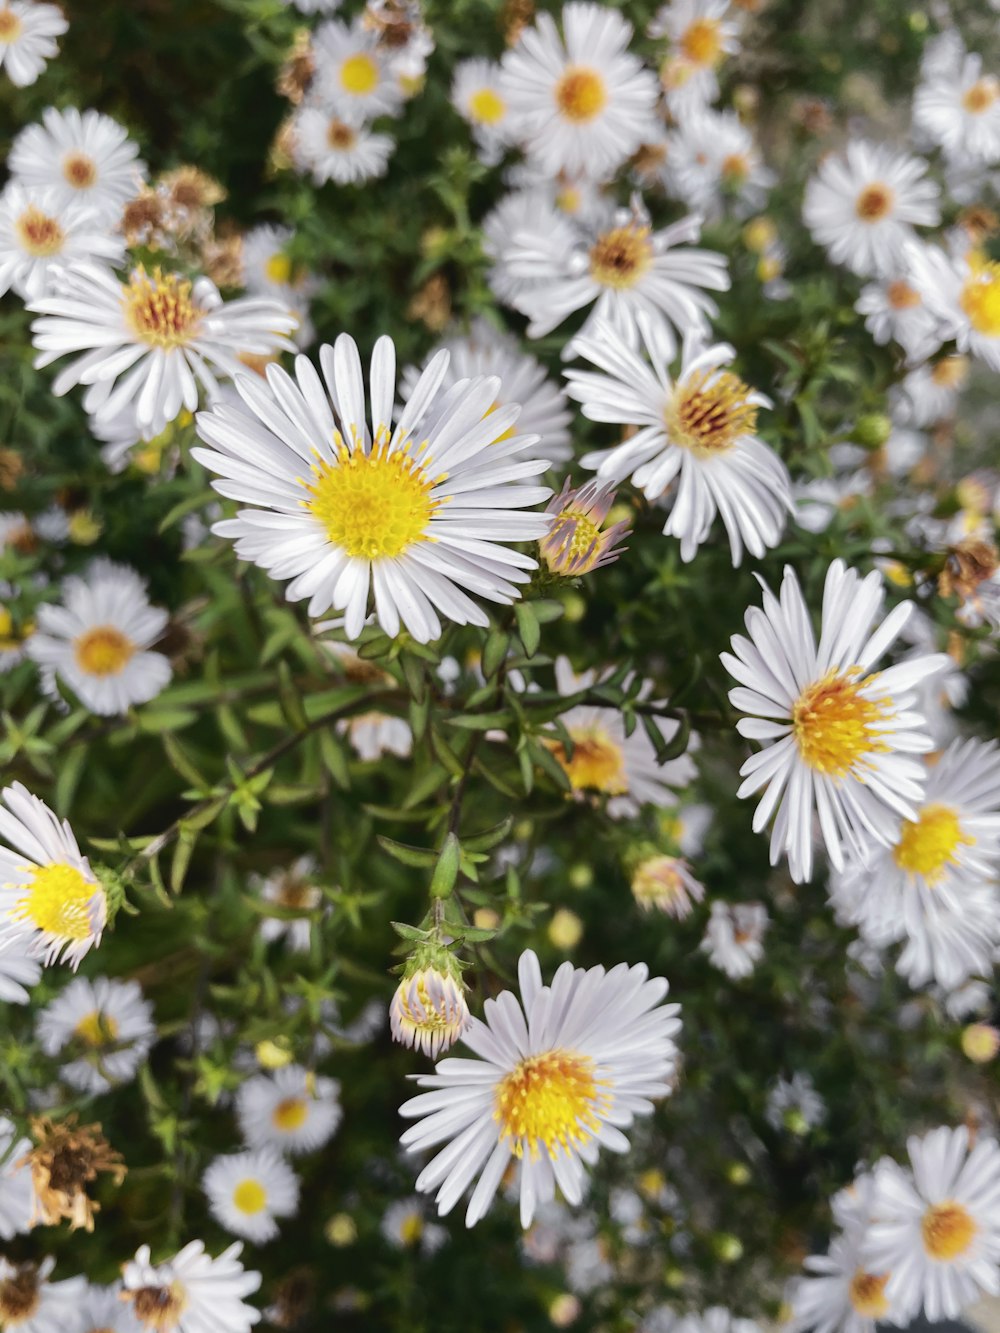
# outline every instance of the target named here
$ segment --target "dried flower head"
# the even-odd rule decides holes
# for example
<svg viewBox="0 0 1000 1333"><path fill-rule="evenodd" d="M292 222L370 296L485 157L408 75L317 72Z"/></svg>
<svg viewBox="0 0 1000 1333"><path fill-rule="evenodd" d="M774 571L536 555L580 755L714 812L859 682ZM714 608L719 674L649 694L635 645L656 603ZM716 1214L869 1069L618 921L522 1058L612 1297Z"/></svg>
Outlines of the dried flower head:
<svg viewBox="0 0 1000 1333"><path fill-rule="evenodd" d="M960 541L949 550L945 564L939 576L938 585L941 596L957 596L962 602L973 596L981 584L992 578L1000 567L1000 554L992 543L978 538L971 538Z"/></svg>
<svg viewBox="0 0 1000 1333"><path fill-rule="evenodd" d="M315 72L315 58L312 47L310 30L306 28L300 28L296 32L292 46L279 71L275 86L278 93L296 106L301 103L312 82Z"/></svg>
<svg viewBox="0 0 1000 1333"><path fill-rule="evenodd" d="M116 1185L121 1185L126 1173L124 1161L103 1136L100 1124L77 1126L78 1116L74 1113L58 1124L47 1117L35 1117L30 1124L35 1146L25 1159L31 1168L36 1201L34 1222L46 1225L56 1225L64 1218L69 1220L71 1231L81 1227L87 1231L94 1230L94 1216L100 1206L87 1195L87 1187L102 1173L110 1174Z"/></svg>
<svg viewBox="0 0 1000 1333"><path fill-rule="evenodd" d="M214 207L226 198L226 191L218 181L195 166L183 165L159 176L159 185L172 205L177 208L190 211Z"/></svg>
<svg viewBox="0 0 1000 1333"><path fill-rule="evenodd" d="M567 478L560 493L549 501L546 511L556 516L548 535L540 541L540 552L550 572L569 577L585 574L614 562L624 550L624 546L615 544L626 539L630 532L627 522L619 522L602 532L602 526L615 500L614 484L593 480L578 488L573 488Z"/></svg>
<svg viewBox="0 0 1000 1333"><path fill-rule="evenodd" d="M242 286L244 282L243 237L237 231L221 236L212 235L206 238L203 244L201 254L201 265L206 275L220 288Z"/></svg>
<svg viewBox="0 0 1000 1333"><path fill-rule="evenodd" d="M161 237L164 214L164 204L159 195L149 185L143 185L139 194L124 205L122 217L122 230L128 247L146 246L153 247Z"/></svg>
<svg viewBox="0 0 1000 1333"><path fill-rule="evenodd" d="M410 301L406 311L407 318L420 321L433 332L440 332L446 327L451 317L451 299L449 287L444 274L439 272L431 276Z"/></svg>

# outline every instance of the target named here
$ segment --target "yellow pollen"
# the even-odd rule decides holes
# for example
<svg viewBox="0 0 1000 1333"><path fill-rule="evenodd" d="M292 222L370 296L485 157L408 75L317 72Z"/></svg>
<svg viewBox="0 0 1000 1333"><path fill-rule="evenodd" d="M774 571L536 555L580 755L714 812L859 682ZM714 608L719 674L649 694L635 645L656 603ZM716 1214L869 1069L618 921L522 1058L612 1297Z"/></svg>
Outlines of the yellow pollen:
<svg viewBox="0 0 1000 1333"><path fill-rule="evenodd" d="M31 204L17 220L16 228L25 250L33 256L42 258L51 256L60 252L65 240L65 235L57 220Z"/></svg>
<svg viewBox="0 0 1000 1333"><path fill-rule="evenodd" d="M86 878L80 870L64 863L55 862L34 869L31 881L22 887L22 894L13 912L15 919L30 922L37 930L65 939L77 941L86 939L91 933L91 905L98 887Z"/></svg>
<svg viewBox="0 0 1000 1333"><path fill-rule="evenodd" d="M871 1274L859 1268L854 1274L848 1288L849 1299L853 1308L861 1317L878 1320L884 1317L889 1309L889 1303L884 1292L890 1274Z"/></svg>
<svg viewBox="0 0 1000 1333"><path fill-rule="evenodd" d="M959 301L972 326L977 332L989 337L1000 337L1000 262L987 262L974 265L970 276L964 284Z"/></svg>
<svg viewBox="0 0 1000 1333"><path fill-rule="evenodd" d="M475 91L468 99L468 110L473 120L479 123L491 125L498 123L504 117L506 110L506 105L503 99L491 88L483 88Z"/></svg>
<svg viewBox="0 0 1000 1333"><path fill-rule="evenodd" d="M802 759L811 769L835 778L846 777L873 752L885 752L887 747L875 725L888 715L886 702L865 698L861 692L874 676L860 677L861 668L853 668L846 672L832 671L806 688L794 705L792 715L794 736Z"/></svg>
<svg viewBox="0 0 1000 1333"><path fill-rule="evenodd" d="M77 665L86 674L102 678L120 674L136 652L136 646L128 637L113 625L94 626L80 635L73 641L74 657Z"/></svg>
<svg viewBox="0 0 1000 1333"><path fill-rule="evenodd" d="M890 213L894 203L894 192L882 183L872 183L861 190L856 201L856 213L859 219L867 223L874 223L880 221Z"/></svg>
<svg viewBox="0 0 1000 1333"><path fill-rule="evenodd" d="M151 345L169 350L190 344L197 334L201 323L201 313L191 300L192 283L178 274L163 275L158 267L150 277L141 266L133 275L128 285L123 285L123 307L126 323L138 338Z"/></svg>
<svg viewBox="0 0 1000 1333"><path fill-rule="evenodd" d="M312 466L312 481L305 485L310 497L305 505L323 525L331 543L343 549L351 557L370 560L398 557L417 542L429 540L426 530L440 503L431 498L435 481L427 477L423 467L402 449L389 454L386 447L379 444L368 455L356 450L352 455L341 449L335 464L322 463Z"/></svg>
<svg viewBox="0 0 1000 1333"><path fill-rule="evenodd" d="M361 52L347 57L341 66L340 75L341 86L347 93L358 96L364 96L373 92L379 83L379 69L375 60L368 54Z"/></svg>
<svg viewBox="0 0 1000 1333"><path fill-rule="evenodd" d="M555 86L554 94L557 107L566 119L575 123L587 123L594 119L603 109L607 102L607 90L603 79L599 72L586 66L570 65L565 70Z"/></svg>
<svg viewBox="0 0 1000 1333"><path fill-rule="evenodd" d="M931 379L938 387L956 389L961 388L967 378L969 366L968 358L960 355L955 355L944 358L935 364L931 372Z"/></svg>
<svg viewBox="0 0 1000 1333"><path fill-rule="evenodd" d="M919 874L932 885L940 880L949 865L955 864L957 850L964 845L974 845L975 839L963 833L957 811L952 807L941 804L930 804L920 809L917 821L904 821L899 842L893 852L894 861L902 869L912 874Z"/></svg>
<svg viewBox="0 0 1000 1333"><path fill-rule="evenodd" d="M601 536L601 527L581 511L570 509L559 515L559 522L570 522L573 526L573 533L568 548L564 552L564 558L572 564L581 559L594 547L595 551Z"/></svg>
<svg viewBox="0 0 1000 1333"><path fill-rule="evenodd" d="M737 376L727 371L719 372L708 370L689 375L677 388L665 414L665 423L672 442L703 458L723 453L731 449L742 436L755 433L758 407L748 400L752 390Z"/></svg>
<svg viewBox="0 0 1000 1333"><path fill-rule="evenodd" d="M715 66L722 56L722 37L719 20L700 18L690 24L681 37L679 45L683 55L689 62L701 66Z"/></svg>
<svg viewBox="0 0 1000 1333"><path fill-rule="evenodd" d="M628 790L623 749L598 725L568 728L573 744L572 758L567 758L564 747L557 743L550 743L553 755L566 773L574 790L594 790L610 795L620 795Z"/></svg>
<svg viewBox="0 0 1000 1333"><path fill-rule="evenodd" d="M272 1115L272 1120L275 1127L284 1132L292 1132L302 1127L308 1116L309 1107L305 1099L298 1097L292 1097L282 1100L275 1108Z"/></svg>
<svg viewBox="0 0 1000 1333"><path fill-rule="evenodd" d="M245 1179L238 1182L233 1192L232 1201L236 1209L245 1214L252 1215L260 1212L266 1207L267 1193L265 1189L256 1179Z"/></svg>
<svg viewBox="0 0 1000 1333"><path fill-rule="evenodd" d="M287 285L291 278L291 261L286 255L280 253L272 255L265 263L265 273L268 280L277 285Z"/></svg>
<svg viewBox="0 0 1000 1333"><path fill-rule="evenodd" d="M113 1043L117 1038L120 1026L114 1018L98 1010L94 1010L80 1019L74 1028L74 1034L90 1047L96 1049Z"/></svg>
<svg viewBox="0 0 1000 1333"><path fill-rule="evenodd" d="M94 185L97 178L97 166L92 158L81 152L71 152L63 158L63 174L68 184L77 189L87 189Z"/></svg>
<svg viewBox="0 0 1000 1333"><path fill-rule="evenodd" d="M978 1232L978 1226L966 1208L956 1201L948 1200L928 1208L921 1221L921 1232L925 1250L934 1260L949 1261L958 1258L969 1250Z"/></svg>
<svg viewBox="0 0 1000 1333"><path fill-rule="evenodd" d="M13 43L20 36L23 25L21 19L8 8L2 8L0 12L0 41L6 44Z"/></svg>
<svg viewBox="0 0 1000 1333"><path fill-rule="evenodd" d="M921 304L921 296L916 290L903 280L898 280L889 284L886 291L887 300L890 306L896 310L911 308Z"/></svg>
<svg viewBox="0 0 1000 1333"><path fill-rule="evenodd" d="M327 129L327 142L329 147L338 151L348 151L355 145L357 138L356 130L341 120L334 118L329 121Z"/></svg>
<svg viewBox="0 0 1000 1333"><path fill-rule="evenodd" d="M627 289L635 286L648 269L652 261L652 248L649 237L649 227L627 225L607 232L598 237L590 251L590 271L593 278L602 285L616 289Z"/></svg>
<svg viewBox="0 0 1000 1333"><path fill-rule="evenodd" d="M978 80L967 89L962 98L963 109L971 115L980 115L991 109L1000 96L1000 82L994 76L988 76Z"/></svg>
<svg viewBox="0 0 1000 1333"><path fill-rule="evenodd" d="M417 1213L410 1213L405 1216L401 1223L399 1230L399 1238L404 1246L411 1247L419 1243L423 1234L424 1226L422 1217Z"/></svg>
<svg viewBox="0 0 1000 1333"><path fill-rule="evenodd" d="M561 1150L580 1148L599 1128L598 1113L607 1107L610 1099L598 1090L605 1085L595 1078L596 1066L592 1058L569 1050L556 1049L524 1058L496 1087L494 1118L501 1127L500 1140L511 1140L510 1148L520 1158L527 1149L531 1158L536 1160L543 1148L551 1158Z"/></svg>

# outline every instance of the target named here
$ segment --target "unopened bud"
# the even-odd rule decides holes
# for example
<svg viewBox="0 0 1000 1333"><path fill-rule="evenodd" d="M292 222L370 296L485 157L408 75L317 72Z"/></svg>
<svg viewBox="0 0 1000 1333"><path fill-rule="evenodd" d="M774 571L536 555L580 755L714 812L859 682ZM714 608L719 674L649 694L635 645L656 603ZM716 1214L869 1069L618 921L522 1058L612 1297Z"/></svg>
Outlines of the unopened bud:
<svg viewBox="0 0 1000 1333"><path fill-rule="evenodd" d="M433 967L422 967L400 981L390 1006L390 1025L393 1038L405 1046L418 1049L432 1058L451 1047L472 1023L460 977Z"/></svg>
<svg viewBox="0 0 1000 1333"><path fill-rule="evenodd" d="M982 1023L975 1023L967 1026L963 1031L961 1037L961 1044L963 1052L970 1061L979 1064L986 1064L993 1060L1000 1049L1000 1031L990 1025Z"/></svg>

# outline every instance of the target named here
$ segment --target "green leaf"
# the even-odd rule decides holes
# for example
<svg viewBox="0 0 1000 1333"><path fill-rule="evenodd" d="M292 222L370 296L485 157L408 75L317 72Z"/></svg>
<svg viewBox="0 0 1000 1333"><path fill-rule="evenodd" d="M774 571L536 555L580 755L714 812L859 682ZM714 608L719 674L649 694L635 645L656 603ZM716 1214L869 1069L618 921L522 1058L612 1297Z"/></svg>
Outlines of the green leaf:
<svg viewBox="0 0 1000 1333"><path fill-rule="evenodd" d="M530 657L534 656L540 644L541 637L540 622L534 608L534 603L521 601L515 604L515 613L520 637L526 653Z"/></svg>
<svg viewBox="0 0 1000 1333"><path fill-rule="evenodd" d="M496 675L506 658L510 647L510 633L493 628L487 635L482 654L482 668L484 676L489 680Z"/></svg>
<svg viewBox="0 0 1000 1333"><path fill-rule="evenodd" d="M438 858L438 854L435 850L416 847L398 842L383 835L377 835L377 841L382 848L395 859L407 865L422 868L429 868L434 865Z"/></svg>

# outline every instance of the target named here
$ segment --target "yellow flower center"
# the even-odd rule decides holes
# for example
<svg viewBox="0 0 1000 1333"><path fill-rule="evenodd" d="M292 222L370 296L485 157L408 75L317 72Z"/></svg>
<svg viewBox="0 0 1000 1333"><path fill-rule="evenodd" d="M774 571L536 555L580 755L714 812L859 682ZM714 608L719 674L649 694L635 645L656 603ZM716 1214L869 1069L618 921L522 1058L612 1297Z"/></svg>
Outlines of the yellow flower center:
<svg viewBox="0 0 1000 1333"><path fill-rule="evenodd" d="M859 219L867 223L874 223L883 219L891 212L894 202L894 192L882 183L872 183L861 190L856 201L856 213Z"/></svg>
<svg viewBox="0 0 1000 1333"><path fill-rule="evenodd" d="M604 108L608 99L606 86L599 72L589 67L570 65L565 70L555 86L554 94L557 107L566 119L575 123L586 123L594 119Z"/></svg>
<svg viewBox="0 0 1000 1333"><path fill-rule="evenodd" d="M258 1213L264 1209L267 1201L267 1193L264 1187L255 1179L245 1179L238 1182L233 1192L232 1201L236 1209L245 1214L251 1215Z"/></svg>
<svg viewBox="0 0 1000 1333"><path fill-rule="evenodd" d="M17 220L16 228L24 249L30 254L36 257L48 257L61 252L65 239L64 231L56 219L46 214L32 204Z"/></svg>
<svg viewBox="0 0 1000 1333"><path fill-rule="evenodd" d="M894 860L900 868L912 874L919 874L932 884L940 880L947 866L955 863L957 850L963 845L974 845L975 839L963 833L957 811L952 807L941 804L930 804L920 809L917 821L904 821L899 842L893 853Z"/></svg>
<svg viewBox="0 0 1000 1333"><path fill-rule="evenodd" d="M731 188L740 187L746 180L750 171L750 164L745 155L740 153L734 153L726 156L723 160L721 167L721 174L723 182Z"/></svg>
<svg viewBox="0 0 1000 1333"><path fill-rule="evenodd" d="M867 699L861 692L874 677L860 677L860 667L844 672L832 671L806 688L794 705L792 713L793 731L802 759L812 769L835 778L845 777L872 752L884 752L887 748L875 726L887 716L887 705L882 701Z"/></svg>
<svg viewBox="0 0 1000 1333"><path fill-rule="evenodd" d="M139 339L153 346L169 350L190 344L197 334L201 321L201 313L191 300L192 283L178 274L163 275L158 267L150 278L141 266L133 275L128 285L123 285L123 307L126 323Z"/></svg>
<svg viewBox="0 0 1000 1333"><path fill-rule="evenodd" d="M30 922L37 930L65 939L78 941L86 939L91 933L91 907L97 886L75 867L58 862L36 868L28 885L20 886L22 895L14 908L14 919Z"/></svg>
<svg viewBox="0 0 1000 1333"><path fill-rule="evenodd" d="M342 88L351 95L364 96L373 92L379 83L379 68L373 57L361 51L346 58L341 66L340 77Z"/></svg>
<svg viewBox="0 0 1000 1333"><path fill-rule="evenodd" d="M388 454L386 446L378 445L369 453L340 451L336 463L319 463L312 467L313 480L305 485L310 497L305 505L323 525L331 543L343 549L351 557L370 560L398 557L417 542L429 540L426 530L440 503L431 498L435 481L427 476L423 467L402 449Z"/></svg>
<svg viewBox="0 0 1000 1333"><path fill-rule="evenodd" d="M506 110L506 104L496 91L490 88L483 88L475 91L468 100L468 110L473 120L479 123L492 125L497 123L504 117Z"/></svg>
<svg viewBox="0 0 1000 1333"><path fill-rule="evenodd" d="M21 19L8 8L0 9L0 42L12 43L20 36L23 25Z"/></svg>
<svg viewBox="0 0 1000 1333"><path fill-rule="evenodd" d="M91 627L73 641L74 655L78 667L88 675L103 677L120 674L136 652L136 646L128 637L112 625Z"/></svg>
<svg viewBox="0 0 1000 1333"><path fill-rule="evenodd" d="M419 1243L422 1237L424 1228L423 1220L419 1213L408 1213L402 1220L399 1229L399 1238L404 1246L411 1247Z"/></svg>
<svg viewBox="0 0 1000 1333"><path fill-rule="evenodd" d="M134 1312L147 1329L158 1330L164 1333L172 1333L188 1303L186 1291L178 1280L167 1286L151 1286L137 1289L126 1293L131 1299Z"/></svg>
<svg viewBox="0 0 1000 1333"><path fill-rule="evenodd" d="M973 265L971 274L963 286L959 302L974 329L988 337L1000 337L1000 262L986 262Z"/></svg>
<svg viewBox="0 0 1000 1333"><path fill-rule="evenodd" d="M338 151L348 151L354 146L357 140L357 133L355 129L337 118L331 118L327 128L327 142L329 147Z"/></svg>
<svg viewBox="0 0 1000 1333"><path fill-rule="evenodd" d="M1000 97L1000 82L994 76L987 76L978 80L967 89L962 98L962 105L964 110L971 115L981 115L990 109Z"/></svg>
<svg viewBox="0 0 1000 1333"><path fill-rule="evenodd" d="M598 237L590 251L590 272L595 281L606 287L625 289L634 287L651 265L653 255L648 227L631 224L607 232Z"/></svg>
<svg viewBox="0 0 1000 1333"><path fill-rule="evenodd" d="M287 285L291 277L291 260L284 254L278 253L269 257L265 265L265 273L268 280L277 285Z"/></svg>
<svg viewBox="0 0 1000 1333"><path fill-rule="evenodd" d="M941 1261L948 1261L958 1258L969 1250L978 1232L977 1224L964 1206L956 1201L948 1200L928 1208L921 1221L921 1231L924 1248L931 1258Z"/></svg>
<svg viewBox="0 0 1000 1333"><path fill-rule="evenodd" d="M887 287L886 294L889 305L896 310L911 308L920 305L921 301L920 294L904 280L896 280Z"/></svg>
<svg viewBox="0 0 1000 1333"><path fill-rule="evenodd" d="M63 158L63 175L67 182L76 189L87 189L94 185L97 178L97 165L91 157L81 152L71 152Z"/></svg>
<svg viewBox="0 0 1000 1333"><path fill-rule="evenodd" d="M537 1159L542 1148L552 1157L559 1151L582 1146L599 1127L597 1113L608 1105L609 1099L598 1090L604 1085L595 1077L596 1067L593 1058L568 1050L557 1049L524 1058L496 1087L494 1118L501 1126L500 1141L511 1139L510 1148L520 1158L527 1149L532 1159Z"/></svg>
<svg viewBox="0 0 1000 1333"><path fill-rule="evenodd" d="M962 387L968 375L969 362L967 356L955 355L944 358L935 364L931 372L931 378L935 385L942 388L957 389Z"/></svg>
<svg viewBox="0 0 1000 1333"><path fill-rule="evenodd" d="M848 1292L850 1302L856 1313L864 1318L881 1319L888 1313L889 1303L884 1293L890 1274L871 1274L859 1268L854 1274L849 1285Z"/></svg>
<svg viewBox="0 0 1000 1333"><path fill-rule="evenodd" d="M275 1108L272 1115L272 1120L275 1127L283 1132L292 1132L302 1127L306 1121L309 1111L308 1102L302 1097L290 1097L281 1101Z"/></svg>
<svg viewBox="0 0 1000 1333"><path fill-rule="evenodd" d="M567 758L564 747L556 742L551 744L553 755L566 773L574 790L595 790L610 795L624 794L628 788L622 747L597 724L588 728L576 727L569 728L573 744L572 758Z"/></svg>
<svg viewBox="0 0 1000 1333"><path fill-rule="evenodd" d="M706 370L689 375L676 389L665 413L665 425L672 442L703 458L729 451L742 436L755 433L758 407L748 400L751 390L740 378L731 372Z"/></svg>
<svg viewBox="0 0 1000 1333"><path fill-rule="evenodd" d="M74 1027L74 1034L88 1046L95 1049L111 1044L116 1040L119 1032L119 1023L112 1017L96 1009L82 1018Z"/></svg>
<svg viewBox="0 0 1000 1333"><path fill-rule="evenodd" d="M683 56L692 63L701 66L713 66L720 60L722 53L722 39L721 26L718 20L701 18L690 24L681 37L679 45Z"/></svg>

